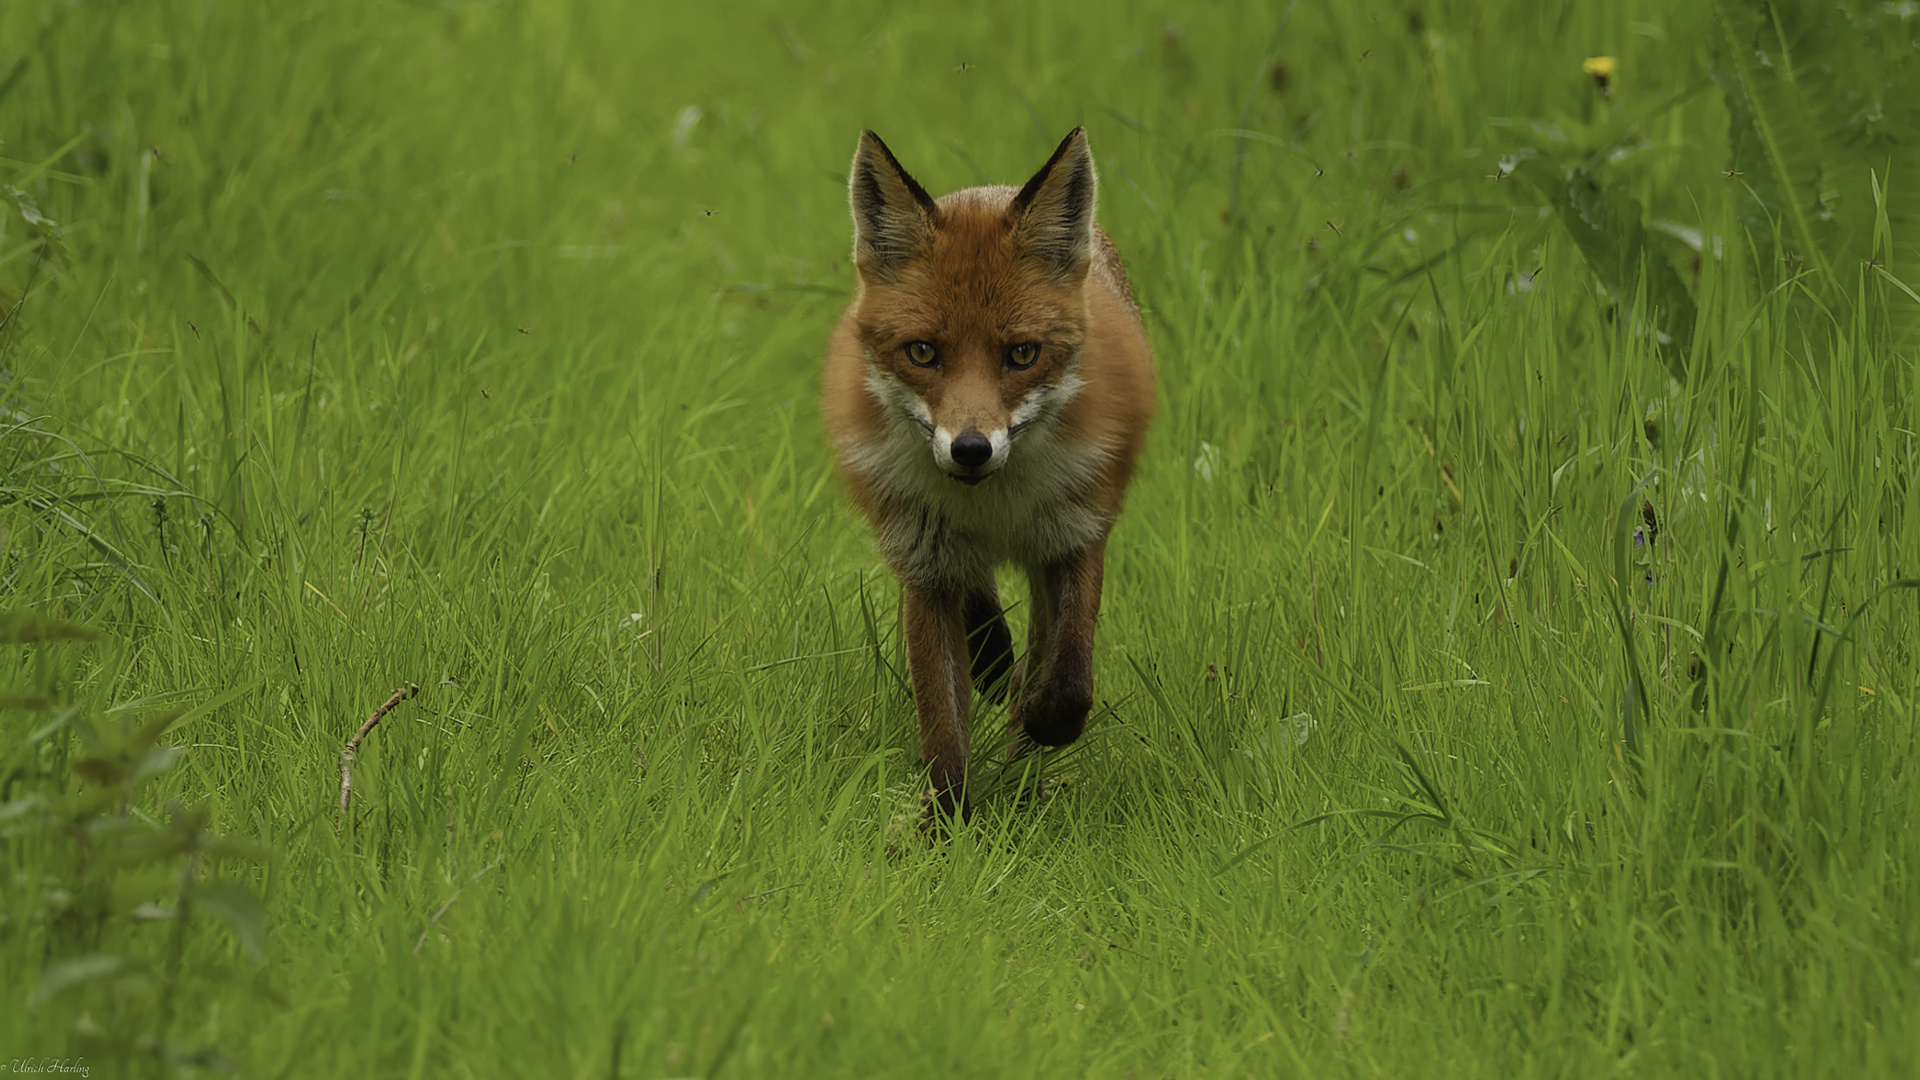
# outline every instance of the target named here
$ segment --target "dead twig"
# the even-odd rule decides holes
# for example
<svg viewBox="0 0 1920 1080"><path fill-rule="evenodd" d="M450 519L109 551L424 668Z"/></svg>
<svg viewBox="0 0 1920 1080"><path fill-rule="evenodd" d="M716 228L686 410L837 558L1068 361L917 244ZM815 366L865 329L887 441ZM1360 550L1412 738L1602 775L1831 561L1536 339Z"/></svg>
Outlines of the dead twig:
<svg viewBox="0 0 1920 1080"><path fill-rule="evenodd" d="M381 719L403 701L420 693L420 686L408 683L394 690L387 700L374 711L348 743L344 746L341 754L339 812L341 821L345 820L350 808L351 790L351 766L361 742Z"/></svg>

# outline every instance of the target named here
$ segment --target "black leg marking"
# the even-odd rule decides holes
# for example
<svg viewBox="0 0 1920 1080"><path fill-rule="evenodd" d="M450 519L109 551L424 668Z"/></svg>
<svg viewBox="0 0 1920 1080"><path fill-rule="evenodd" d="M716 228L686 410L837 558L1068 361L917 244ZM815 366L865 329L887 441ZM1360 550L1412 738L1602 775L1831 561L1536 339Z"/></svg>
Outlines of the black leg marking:
<svg viewBox="0 0 1920 1080"><path fill-rule="evenodd" d="M1104 539L1053 564L1028 571L1033 583L1034 625L1046 627L1037 647L1025 660L1026 672L1013 711L1026 738L1041 746L1056 747L1074 742L1084 730L1093 702L1093 648L1103 575Z"/></svg>
<svg viewBox="0 0 1920 1080"><path fill-rule="evenodd" d="M977 690L995 704L1004 702L1014 661L1012 636L1007 626L996 594L991 591L970 592L965 600L964 613L970 657L971 678Z"/></svg>
<svg viewBox="0 0 1920 1080"><path fill-rule="evenodd" d="M1019 717L1025 737L1041 747L1065 746L1077 740L1084 729L1092 708L1091 670L1083 670L1062 674L1039 686L1023 701Z"/></svg>

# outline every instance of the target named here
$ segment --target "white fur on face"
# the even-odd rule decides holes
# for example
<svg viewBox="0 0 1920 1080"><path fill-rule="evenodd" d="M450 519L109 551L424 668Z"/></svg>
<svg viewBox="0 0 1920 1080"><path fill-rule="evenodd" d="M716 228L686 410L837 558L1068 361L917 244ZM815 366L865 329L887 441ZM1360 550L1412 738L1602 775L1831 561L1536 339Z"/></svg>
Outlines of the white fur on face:
<svg viewBox="0 0 1920 1080"><path fill-rule="evenodd" d="M934 431L930 410L921 398L898 380L882 374L879 368L869 360L865 388L882 406L889 419L906 418L928 432Z"/></svg>
<svg viewBox="0 0 1920 1080"><path fill-rule="evenodd" d="M933 431L932 440L934 460L940 467L948 471L957 471L958 467L952 458L951 446L958 433L953 432L944 426L936 426Z"/></svg>
<svg viewBox="0 0 1920 1080"><path fill-rule="evenodd" d="M1069 365L1059 384L1038 386L1012 412L1010 428L1015 431L1021 431L1034 422L1043 418L1050 422L1075 397L1086 383L1077 376L1077 361Z"/></svg>
<svg viewBox="0 0 1920 1080"><path fill-rule="evenodd" d="M945 472L983 478L997 472L1007 464L1016 437L1026 432L1037 422L1049 425L1086 384L1077 375L1077 363L1070 365L1059 384L1037 386L1012 412L1008 426L983 432L993 449L989 460L976 470L968 470L958 464L952 456L952 444L962 433L933 423L931 411L923 400L902 382L885 374L870 361L865 386L890 418L900 417L911 421L927 434L935 464Z"/></svg>
<svg viewBox="0 0 1920 1080"><path fill-rule="evenodd" d="M996 428L986 434L992 446L992 456L986 468L988 472L996 471L1006 464L1011 446L1011 438L1008 428Z"/></svg>
<svg viewBox="0 0 1920 1080"><path fill-rule="evenodd" d="M943 426L937 426L933 434L933 449L935 462L944 470L954 474L972 477L985 477L996 472L1006 464L1011 443L1007 428L997 428L983 433L988 439L992 447L992 454L988 461L976 470L970 470L958 464L952 457L952 443L961 433L953 432Z"/></svg>
<svg viewBox="0 0 1920 1080"><path fill-rule="evenodd" d="M994 448L991 480L972 486L956 483L941 460L950 461L951 431L943 442L924 402L908 388L870 364L864 387L882 407L887 423L880 437L841 443L842 460L849 470L866 478L890 499L918 508L919 513L893 515L876 536L883 552L900 573L921 582L971 582L1005 560L1040 566L1102 537L1110 523L1105 513L1080 501L1097 480L1110 451L1103 445L1071 443L1061 438L1055 424L1061 411L1085 385L1071 369L1058 385L1038 387L1013 411L1009 427L987 435Z"/></svg>

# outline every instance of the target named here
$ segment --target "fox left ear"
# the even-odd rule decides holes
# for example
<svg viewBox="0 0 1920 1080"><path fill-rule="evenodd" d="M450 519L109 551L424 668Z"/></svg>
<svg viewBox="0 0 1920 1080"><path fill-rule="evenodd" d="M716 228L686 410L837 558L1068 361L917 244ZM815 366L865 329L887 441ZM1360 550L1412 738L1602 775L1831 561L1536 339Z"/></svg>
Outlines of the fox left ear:
<svg viewBox="0 0 1920 1080"><path fill-rule="evenodd" d="M1083 275L1089 266L1093 248L1096 175L1084 128L1079 126L1065 137L1050 159L1021 189L1009 207L1015 233L1028 252L1065 278Z"/></svg>

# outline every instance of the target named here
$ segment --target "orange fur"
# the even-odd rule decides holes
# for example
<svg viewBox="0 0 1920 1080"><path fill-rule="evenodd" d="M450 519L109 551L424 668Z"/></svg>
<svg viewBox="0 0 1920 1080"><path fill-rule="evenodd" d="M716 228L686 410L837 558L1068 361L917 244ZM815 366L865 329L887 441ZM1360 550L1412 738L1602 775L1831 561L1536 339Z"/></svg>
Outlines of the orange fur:
<svg viewBox="0 0 1920 1080"><path fill-rule="evenodd" d="M1092 646L1107 535L1121 507L1154 407L1151 353L1118 251L1093 222L1095 175L1084 132L1076 128L1026 187L972 187L933 201L871 132L863 134L850 182L860 285L831 338L825 372L824 413L840 466L905 592L905 627L916 708L937 802L947 813L964 812L972 690L1013 694L1013 724L1024 745L1070 743L1081 731L1092 705ZM1011 561L1025 569L1032 589L1027 657L1015 667L993 579L994 567Z"/></svg>

